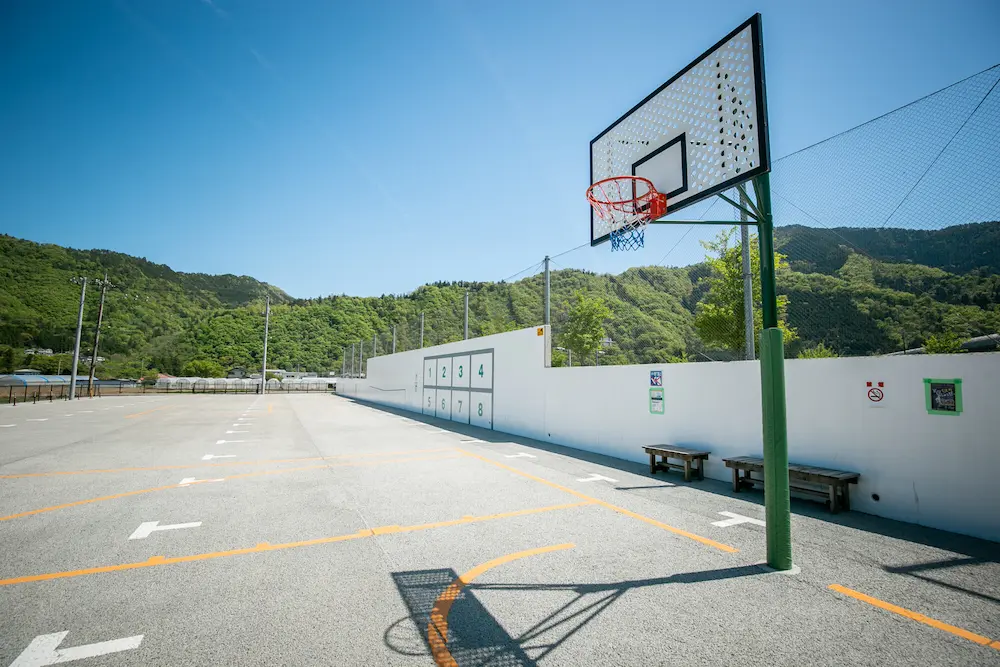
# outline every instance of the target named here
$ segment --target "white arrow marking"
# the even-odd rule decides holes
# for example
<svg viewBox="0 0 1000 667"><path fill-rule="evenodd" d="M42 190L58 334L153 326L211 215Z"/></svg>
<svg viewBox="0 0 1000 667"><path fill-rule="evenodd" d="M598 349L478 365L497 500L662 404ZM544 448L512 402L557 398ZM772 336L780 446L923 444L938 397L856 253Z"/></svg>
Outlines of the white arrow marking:
<svg viewBox="0 0 1000 667"><path fill-rule="evenodd" d="M215 455L207 454L201 458L203 461L207 461L218 458L225 458L236 457L236 455Z"/></svg>
<svg viewBox="0 0 1000 667"><path fill-rule="evenodd" d="M519 453L517 454L511 455L507 455L504 457L509 458L538 458L535 456L530 454L524 453Z"/></svg>
<svg viewBox="0 0 1000 667"><path fill-rule="evenodd" d="M58 649L59 645L69 632L64 631L56 633L41 635L35 638L9 667L40 667L59 663L79 660L138 648L143 638L143 634L110 641L95 643L64 649Z"/></svg>
<svg viewBox="0 0 1000 667"><path fill-rule="evenodd" d="M227 429L226 434L246 433L247 433L250 431L238 430L228 430Z"/></svg>
<svg viewBox="0 0 1000 667"><path fill-rule="evenodd" d="M219 445L223 444L240 443L250 442L247 440L218 440L215 444Z"/></svg>
<svg viewBox="0 0 1000 667"><path fill-rule="evenodd" d="M48 418L28 418L30 419L26 419L26 421L33 422L41 422L48 421Z"/></svg>
<svg viewBox="0 0 1000 667"><path fill-rule="evenodd" d="M193 477L189 477L181 480L178 485L181 486L188 486L192 484L204 483L215 482L221 482L225 481L223 478L199 480Z"/></svg>
<svg viewBox="0 0 1000 667"><path fill-rule="evenodd" d="M607 481L612 483L617 482L617 480L604 476L597 474L591 474L590 477L576 480L579 482L584 482L601 481L599 480Z"/></svg>
<svg viewBox="0 0 1000 667"><path fill-rule="evenodd" d="M199 527L202 522L193 522L160 526L158 521L143 522L132 534L128 539L131 540L140 539L144 539L154 532L159 531Z"/></svg>
<svg viewBox="0 0 1000 667"><path fill-rule="evenodd" d="M716 512L721 515L731 517L728 519L712 522L712 525L720 527L727 527L744 523L749 523L761 526L766 526L765 521L726 511Z"/></svg>

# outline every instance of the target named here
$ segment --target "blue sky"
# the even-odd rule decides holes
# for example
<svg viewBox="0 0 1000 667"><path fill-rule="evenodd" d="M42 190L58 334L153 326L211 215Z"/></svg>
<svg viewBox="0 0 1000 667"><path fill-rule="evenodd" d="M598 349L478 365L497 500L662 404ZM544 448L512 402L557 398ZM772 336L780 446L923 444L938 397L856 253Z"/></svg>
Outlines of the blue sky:
<svg viewBox="0 0 1000 667"><path fill-rule="evenodd" d="M260 0L3 1L0 13L0 232L80 248L108 248L169 265L176 270L253 275L298 296L401 293L435 280L497 280L588 240L588 146L593 136L755 11L763 14L772 155L786 155L1000 62L1000 1L808 2L522 1L277 2ZM581 249L555 260L561 265L609 272L660 260L681 235L676 227L656 227L641 254L612 256L607 246ZM700 259L700 249L689 238L665 263L683 265Z"/></svg>

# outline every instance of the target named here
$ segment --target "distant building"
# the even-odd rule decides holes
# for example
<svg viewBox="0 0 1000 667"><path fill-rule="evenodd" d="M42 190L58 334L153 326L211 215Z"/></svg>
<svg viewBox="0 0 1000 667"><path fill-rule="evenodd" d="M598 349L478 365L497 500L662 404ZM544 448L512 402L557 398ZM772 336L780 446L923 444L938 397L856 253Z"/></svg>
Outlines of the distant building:
<svg viewBox="0 0 1000 667"><path fill-rule="evenodd" d="M19 369L14 371L13 375L41 375L40 371L33 369Z"/></svg>
<svg viewBox="0 0 1000 667"><path fill-rule="evenodd" d="M290 379L311 378L318 377L318 374L315 372L294 372L290 371L284 373L283 379Z"/></svg>
<svg viewBox="0 0 1000 667"><path fill-rule="evenodd" d="M227 378L242 379L247 377L247 370L242 367L235 367L230 369L227 375Z"/></svg>
<svg viewBox="0 0 1000 667"><path fill-rule="evenodd" d="M52 349L44 348L29 348L24 351L25 356L31 355L32 356L52 356L54 353Z"/></svg>

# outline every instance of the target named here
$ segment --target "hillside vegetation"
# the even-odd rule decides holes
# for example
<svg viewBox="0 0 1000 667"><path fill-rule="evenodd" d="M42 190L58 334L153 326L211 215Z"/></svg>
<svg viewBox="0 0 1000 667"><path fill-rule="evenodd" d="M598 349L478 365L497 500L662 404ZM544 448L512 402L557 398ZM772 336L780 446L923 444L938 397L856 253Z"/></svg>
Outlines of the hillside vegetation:
<svg viewBox="0 0 1000 667"><path fill-rule="evenodd" d="M477 336L538 324L543 320L541 275L510 283L439 283L422 286L407 295L361 298L344 295L295 300L281 290L246 276L185 274L143 259L103 250L80 251L1 236L0 251L0 372L23 363L45 364L41 359L24 359L20 350L30 347L52 348L58 352L72 350L80 288L69 280L76 276L101 277L106 270L116 287L108 292L100 354L110 358L98 371L103 376L138 376L151 368L177 375L192 360L211 360L225 367L258 367L263 326L263 298L269 294L273 303L268 365L323 372L340 370L343 348L378 334L381 352L387 349L392 325L397 325L397 350L418 347L420 312L425 313L425 346L461 339L463 292L470 290L470 335ZM840 356L880 354L920 345L932 335L947 334L966 337L1000 331L1000 223L992 222L933 231L785 228L777 229L776 248L787 257L788 267L779 272L779 293L787 297L787 325L796 334L787 347L791 357L822 344ZM631 363L735 358L735 352L706 346L695 325L695 316L708 291L712 270L706 263L685 267L636 267L617 275L600 275L573 269L554 271L551 275L553 328L557 346L575 293L601 297L613 315L605 329L614 342L601 363ZM84 351L89 350L97 308L97 289L88 288Z"/></svg>

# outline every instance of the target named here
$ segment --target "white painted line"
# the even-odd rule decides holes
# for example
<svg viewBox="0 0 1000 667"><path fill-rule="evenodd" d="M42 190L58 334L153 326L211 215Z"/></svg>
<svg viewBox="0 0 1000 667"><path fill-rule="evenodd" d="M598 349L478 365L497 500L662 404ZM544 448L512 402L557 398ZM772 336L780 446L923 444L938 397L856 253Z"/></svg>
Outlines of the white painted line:
<svg viewBox="0 0 1000 667"><path fill-rule="evenodd" d="M245 433L249 433L249 431L239 430L228 430L224 433L228 434Z"/></svg>
<svg viewBox="0 0 1000 667"><path fill-rule="evenodd" d="M253 424L247 423L235 423L231 425L234 427L248 427L253 426Z"/></svg>
<svg viewBox="0 0 1000 667"><path fill-rule="evenodd" d="M217 455L207 454L200 460L206 461L218 458L228 458L235 457L238 455Z"/></svg>
<svg viewBox="0 0 1000 667"><path fill-rule="evenodd" d="M460 440L460 442L465 443L485 442L484 441L480 439L473 438L471 439L466 439Z"/></svg>
<svg viewBox="0 0 1000 667"><path fill-rule="evenodd" d="M74 416L75 413L68 413L63 416L68 417Z"/></svg>
<svg viewBox="0 0 1000 667"><path fill-rule="evenodd" d="M242 443L249 442L251 441L245 440L218 440L215 444L217 445L235 443Z"/></svg>
<svg viewBox="0 0 1000 667"><path fill-rule="evenodd" d="M179 529L192 528L201 526L201 522L193 522L160 526L158 521L144 522L132 533L128 540L144 539L154 532L161 531Z"/></svg>
<svg viewBox="0 0 1000 667"><path fill-rule="evenodd" d="M712 522L712 525L720 527L726 527L746 523L762 526L766 526L765 521L726 511L716 512L721 515L731 517L728 519Z"/></svg>
<svg viewBox="0 0 1000 667"><path fill-rule="evenodd" d="M109 641L83 645L71 648L58 649L59 645L67 635L68 631L37 636L9 667L40 667L48 665L79 660L138 648L143 638L143 634Z"/></svg>
<svg viewBox="0 0 1000 667"><path fill-rule="evenodd" d="M504 457L508 458L538 458L535 456L530 454L524 453L517 453L519 454L507 455Z"/></svg>
<svg viewBox="0 0 1000 667"><path fill-rule="evenodd" d="M110 407L106 407L101 410L107 411L111 409Z"/></svg>
<svg viewBox="0 0 1000 667"><path fill-rule="evenodd" d="M120 405L116 406L113 407L117 408L123 408L127 406L124 405Z"/></svg>
<svg viewBox="0 0 1000 667"><path fill-rule="evenodd" d="M7 428L14 427L17 425L15 424L2 424L1 426L0 424L0 428Z"/></svg>
<svg viewBox="0 0 1000 667"><path fill-rule="evenodd" d="M94 411L90 410L83 410L79 411L82 414L91 413Z"/></svg>
<svg viewBox="0 0 1000 667"><path fill-rule="evenodd" d="M43 422L48 421L48 418L28 418L30 419L26 419L26 421L31 422Z"/></svg>
<svg viewBox="0 0 1000 667"><path fill-rule="evenodd" d="M617 480L604 476L597 474L591 474L590 477L576 480L579 482L586 482L601 481L601 480L614 483L618 481Z"/></svg>
<svg viewBox="0 0 1000 667"><path fill-rule="evenodd" d="M181 486L188 486L192 484L196 484L214 482L221 482L226 481L222 478L210 479L199 480L193 477L189 477L181 480L178 485Z"/></svg>

